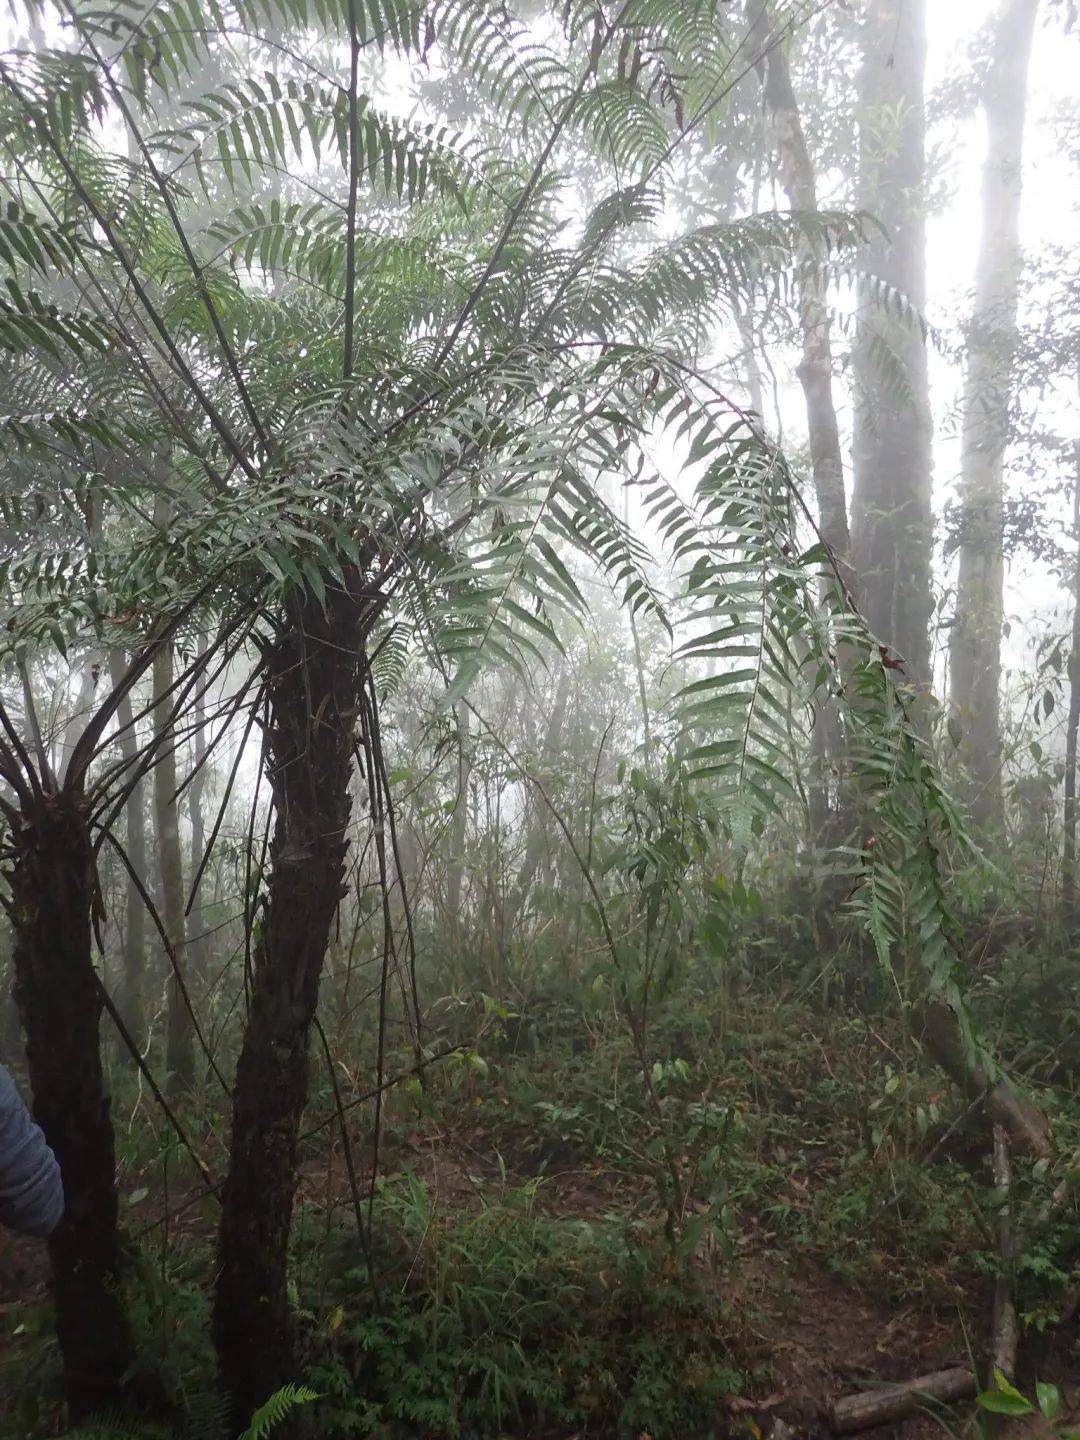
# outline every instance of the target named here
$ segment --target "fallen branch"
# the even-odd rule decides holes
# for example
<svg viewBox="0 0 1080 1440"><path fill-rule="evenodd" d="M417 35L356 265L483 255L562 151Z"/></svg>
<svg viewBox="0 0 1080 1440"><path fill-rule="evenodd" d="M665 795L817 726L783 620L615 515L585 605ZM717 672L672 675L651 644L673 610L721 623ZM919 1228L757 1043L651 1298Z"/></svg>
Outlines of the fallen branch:
<svg viewBox="0 0 1080 1440"><path fill-rule="evenodd" d="M900 1419L933 1403L946 1404L973 1398L977 1391L975 1376L967 1369L953 1368L919 1377L913 1380L842 1398L833 1403L829 1417L831 1428L836 1434L850 1434Z"/></svg>
<svg viewBox="0 0 1080 1440"><path fill-rule="evenodd" d="M1004 1126L1014 1148L1040 1159L1050 1157L1049 1124L1044 1114L1003 1076L994 1082L983 1066L967 1054L957 1014L951 1006L938 999L922 1005L915 1016L916 1026L935 1061L971 1099L981 1103L991 1124Z"/></svg>
<svg viewBox="0 0 1080 1440"><path fill-rule="evenodd" d="M999 1272L995 1281L993 1301L993 1365L1010 1381L1014 1379L1019 1338L1018 1318L1014 1301L1012 1280L1015 1260L1015 1242L1011 1196L1011 1171L1009 1138L1003 1125L995 1124L993 1134L992 1172L995 1188L1001 1196L998 1218L998 1246Z"/></svg>

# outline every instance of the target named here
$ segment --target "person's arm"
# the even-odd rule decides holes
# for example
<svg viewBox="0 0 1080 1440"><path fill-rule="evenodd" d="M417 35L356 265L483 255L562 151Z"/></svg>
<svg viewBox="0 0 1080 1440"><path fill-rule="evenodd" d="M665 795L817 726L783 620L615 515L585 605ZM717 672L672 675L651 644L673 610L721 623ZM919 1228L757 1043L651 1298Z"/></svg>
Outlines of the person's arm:
<svg viewBox="0 0 1080 1440"><path fill-rule="evenodd" d="M45 1239L55 1228L64 1214L64 1197L59 1165L41 1130L34 1122L6 1069L0 1065L0 1223L26 1234Z"/></svg>

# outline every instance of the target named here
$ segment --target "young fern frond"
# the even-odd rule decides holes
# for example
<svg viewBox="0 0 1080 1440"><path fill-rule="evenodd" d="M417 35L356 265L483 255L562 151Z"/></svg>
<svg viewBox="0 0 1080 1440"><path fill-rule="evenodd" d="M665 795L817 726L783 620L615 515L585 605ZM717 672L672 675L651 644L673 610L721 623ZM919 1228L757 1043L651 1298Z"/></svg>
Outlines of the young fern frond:
<svg viewBox="0 0 1080 1440"><path fill-rule="evenodd" d="M300 1406L315 1402L321 1398L319 1393L307 1386L291 1383L282 1387L267 1399L254 1413L249 1424L238 1440L265 1440L269 1434Z"/></svg>

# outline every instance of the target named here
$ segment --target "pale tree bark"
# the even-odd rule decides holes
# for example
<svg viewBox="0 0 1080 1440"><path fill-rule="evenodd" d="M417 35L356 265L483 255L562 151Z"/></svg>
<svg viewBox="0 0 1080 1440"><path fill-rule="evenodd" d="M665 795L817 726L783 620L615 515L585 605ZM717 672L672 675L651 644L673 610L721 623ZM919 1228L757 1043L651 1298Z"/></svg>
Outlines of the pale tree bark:
<svg viewBox="0 0 1080 1440"><path fill-rule="evenodd" d="M146 909L135 878L128 873L125 897L124 930L122 945L122 975L119 999L120 1013L131 1036L141 1047L144 1033L144 985L146 958ZM143 781L141 777L133 782L125 804L125 849L132 868L143 885L147 884L146 840ZM125 783L133 776L139 757L138 737L134 726L130 694L126 692L117 707L118 742L125 769ZM118 690L128 667L124 652L114 648L109 654L111 684ZM122 1046L120 1053L130 1059L127 1049Z"/></svg>
<svg viewBox="0 0 1080 1440"><path fill-rule="evenodd" d="M931 679L930 619L932 612L932 437L925 339L920 321L926 300L925 257L925 0L866 0L862 32L863 54L859 84L859 202L885 229L865 250L858 292L858 327L853 351L854 399L852 538L854 567L860 581L863 612L874 634L903 657L909 677L927 687Z"/></svg>
<svg viewBox="0 0 1080 1440"><path fill-rule="evenodd" d="M153 701L155 756L153 795L158 862L161 885L162 921L171 949L167 1009L166 1057L168 1074L167 1091L172 1097L192 1090L194 1082L193 1024L181 980L186 974L188 960L182 859L176 798L177 770L171 712L173 704L173 653L171 644L161 645L153 663Z"/></svg>
<svg viewBox="0 0 1080 1440"><path fill-rule="evenodd" d="M1071 645L1068 664L1069 702L1066 732L1063 845L1061 884L1061 919L1065 926L1072 927L1076 920L1076 854L1077 820L1076 792L1078 736L1080 729L1080 446L1078 446L1075 461L1073 488L1073 539L1076 547L1072 583L1073 608Z"/></svg>
<svg viewBox="0 0 1080 1440"><path fill-rule="evenodd" d="M998 19L983 99L989 137L982 179L982 232L977 260L964 389L960 497L960 555L955 616L950 645L951 700L964 732L961 750L971 781L971 805L976 821L999 825L1002 819L1000 709L1000 673L1004 578L1003 541L1003 482L1013 368L1017 339L1017 310L1021 257L1019 238L1023 140L1028 72L1038 0L1006 0Z"/></svg>
<svg viewBox="0 0 1080 1440"><path fill-rule="evenodd" d="M815 494L821 538L829 548L846 591L854 598L858 589L852 561L842 454L834 396L832 342L823 261L824 245L809 235L799 247L799 312L801 356L797 371L804 397ZM756 40L764 71L765 97L777 154L780 180L792 210L811 217L818 209L816 178L791 78L787 53L769 29L767 7L761 8L755 22ZM810 824L815 835L825 838L832 820L826 775L830 759L840 763L844 742L834 713L827 710L819 715L813 733L814 779L809 789ZM824 582L825 599L837 587Z"/></svg>
<svg viewBox="0 0 1080 1440"><path fill-rule="evenodd" d="M799 309L801 356L797 371L805 402L813 479L822 538L829 547L849 589L855 591L840 439L833 390L833 362L830 324L823 267L824 245L808 236L799 247ZM777 154L780 180L792 210L811 217L818 209L816 180L791 79L787 56L783 45L769 34L767 15L763 9L757 20L757 33L764 56L765 92Z"/></svg>

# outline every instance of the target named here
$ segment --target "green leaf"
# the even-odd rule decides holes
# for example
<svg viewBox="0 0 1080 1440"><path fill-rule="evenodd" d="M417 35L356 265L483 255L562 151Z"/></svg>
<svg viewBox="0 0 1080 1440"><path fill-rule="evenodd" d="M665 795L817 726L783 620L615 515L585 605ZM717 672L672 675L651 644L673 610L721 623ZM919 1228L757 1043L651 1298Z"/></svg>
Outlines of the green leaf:
<svg viewBox="0 0 1080 1440"><path fill-rule="evenodd" d="M1038 1405L1042 1414L1047 1421L1053 1421L1060 1410L1061 1404L1061 1396L1058 1387L1052 1383L1037 1381L1035 1386Z"/></svg>
<svg viewBox="0 0 1080 1440"><path fill-rule="evenodd" d="M1016 1389L999 1368L995 1367L993 1375L995 1389L981 1392L977 1397L977 1403L981 1409L994 1413L1015 1416L1033 1413L1036 1407Z"/></svg>

